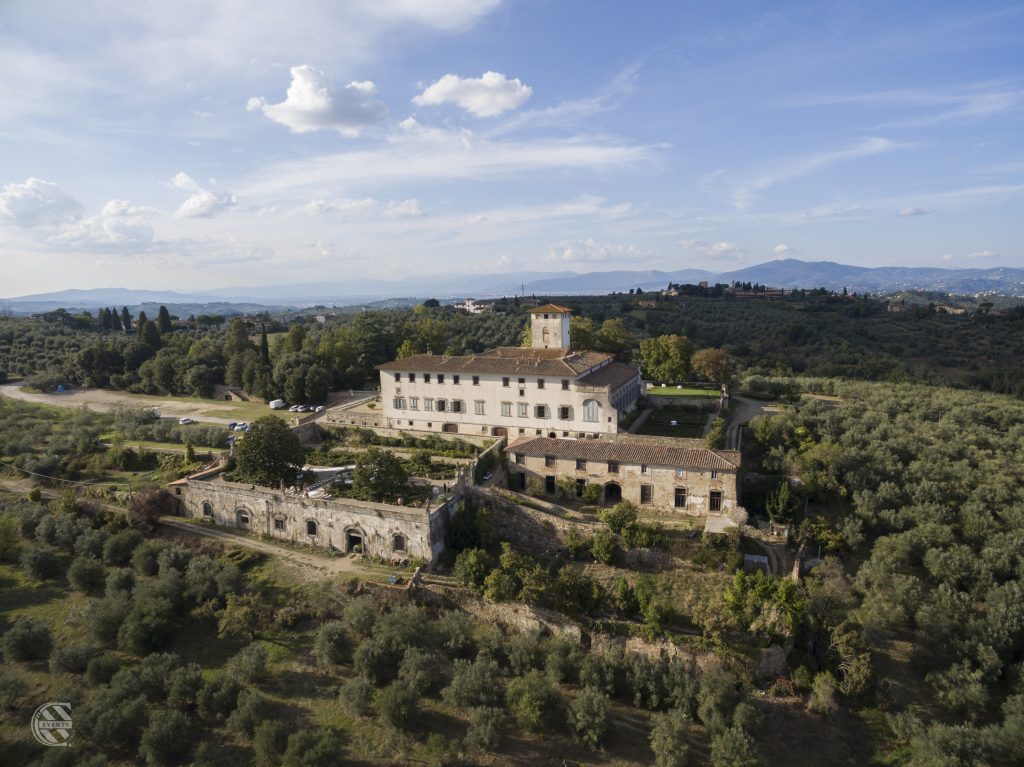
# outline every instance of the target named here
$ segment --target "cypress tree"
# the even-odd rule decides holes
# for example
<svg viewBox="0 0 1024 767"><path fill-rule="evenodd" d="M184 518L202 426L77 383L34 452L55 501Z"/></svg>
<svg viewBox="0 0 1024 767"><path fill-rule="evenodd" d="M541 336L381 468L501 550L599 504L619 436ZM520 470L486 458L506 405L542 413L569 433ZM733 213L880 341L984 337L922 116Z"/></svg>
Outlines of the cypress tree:
<svg viewBox="0 0 1024 767"><path fill-rule="evenodd" d="M108 313L110 318L111 329L117 331L122 331L123 329L120 313L119 315L115 308L111 308Z"/></svg>
<svg viewBox="0 0 1024 767"><path fill-rule="evenodd" d="M261 323L260 354L261 360L264 364L268 364L270 360L268 340L265 325Z"/></svg>
<svg viewBox="0 0 1024 767"><path fill-rule="evenodd" d="M123 306L121 313L122 330L126 333L131 332L132 328L132 323L131 316L126 306Z"/></svg>
<svg viewBox="0 0 1024 767"><path fill-rule="evenodd" d="M148 320L148 318L144 310L140 310L137 321L137 331L139 336L141 337L143 332L143 328Z"/></svg>
<svg viewBox="0 0 1024 767"><path fill-rule="evenodd" d="M172 332L173 328L172 322L167 307L162 304L159 308L157 325L161 334Z"/></svg>

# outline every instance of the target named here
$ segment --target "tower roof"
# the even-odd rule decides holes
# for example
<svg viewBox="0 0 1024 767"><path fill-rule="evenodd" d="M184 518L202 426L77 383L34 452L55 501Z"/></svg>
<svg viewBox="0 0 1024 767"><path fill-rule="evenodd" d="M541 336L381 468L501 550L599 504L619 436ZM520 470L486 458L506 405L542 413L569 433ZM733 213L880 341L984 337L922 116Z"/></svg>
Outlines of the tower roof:
<svg viewBox="0 0 1024 767"><path fill-rule="evenodd" d="M550 303L530 309L531 314L543 313L554 314L571 314L572 310L568 308Z"/></svg>

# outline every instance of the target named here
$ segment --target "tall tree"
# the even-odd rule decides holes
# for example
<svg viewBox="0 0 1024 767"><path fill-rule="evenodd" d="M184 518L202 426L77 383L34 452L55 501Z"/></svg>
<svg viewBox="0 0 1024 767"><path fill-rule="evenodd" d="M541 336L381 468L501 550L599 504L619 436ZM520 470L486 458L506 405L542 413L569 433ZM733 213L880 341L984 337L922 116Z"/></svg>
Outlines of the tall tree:
<svg viewBox="0 0 1024 767"><path fill-rule="evenodd" d="M641 356L646 374L654 380L665 382L681 382L689 375L693 345L685 336L672 334L643 339L640 344Z"/></svg>
<svg viewBox="0 0 1024 767"><path fill-rule="evenodd" d="M251 428L236 449L237 472L242 479L262 485L273 486L293 474L295 466L301 466L304 461L304 454L297 437L279 417L268 415L258 419L251 424Z"/></svg>
<svg viewBox="0 0 1024 767"><path fill-rule="evenodd" d="M140 310L138 317L137 324L137 333L141 338L143 330L145 323L149 320L144 310Z"/></svg>
<svg viewBox="0 0 1024 767"><path fill-rule="evenodd" d="M139 337L142 342L154 348L159 348L161 344L161 337L160 332L155 323L149 320L144 320L139 326Z"/></svg>
<svg viewBox="0 0 1024 767"><path fill-rule="evenodd" d="M111 323L110 312L108 308L103 308L100 312L100 325L102 330L107 331L111 329Z"/></svg>
<svg viewBox="0 0 1024 767"><path fill-rule="evenodd" d="M727 382L732 376L732 365L730 357L724 350L715 348L701 349L693 354L691 361L694 371L711 381L718 382Z"/></svg>
<svg viewBox="0 0 1024 767"><path fill-rule="evenodd" d="M268 340L265 324L261 323L261 332L259 353L262 364L269 364L270 360L270 356Z"/></svg>
<svg viewBox="0 0 1024 767"><path fill-rule="evenodd" d="M127 307L123 305L121 312L121 322L122 328L125 333L131 332L132 328L132 319Z"/></svg>
<svg viewBox="0 0 1024 767"><path fill-rule="evenodd" d="M159 330L162 335L173 331L173 326L169 312L166 306L162 305L159 308L157 324Z"/></svg>

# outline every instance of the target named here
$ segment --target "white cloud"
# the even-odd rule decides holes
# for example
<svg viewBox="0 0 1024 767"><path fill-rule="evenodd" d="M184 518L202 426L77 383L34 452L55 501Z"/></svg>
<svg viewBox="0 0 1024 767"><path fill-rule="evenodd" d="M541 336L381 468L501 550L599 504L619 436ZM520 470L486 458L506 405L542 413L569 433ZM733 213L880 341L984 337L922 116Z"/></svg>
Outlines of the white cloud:
<svg viewBox="0 0 1024 767"><path fill-rule="evenodd" d="M915 206L913 207L905 207L899 210L897 215L901 217L911 217L928 215L934 213L934 209Z"/></svg>
<svg viewBox="0 0 1024 767"><path fill-rule="evenodd" d="M77 218L82 206L74 197L60 189L57 184L30 176L24 183L12 183L5 185L0 193L0 221L6 220L18 226L27 227L42 225L55 225Z"/></svg>
<svg viewBox="0 0 1024 767"><path fill-rule="evenodd" d="M295 133L303 133L332 128L348 138L358 136L360 132L383 121L387 113L387 107L375 98L377 89L371 81L353 82L340 89L332 88L330 80L323 72L308 65L291 67L292 80L283 102L273 104L260 97L250 98L246 106L247 111L260 111L269 119L285 126Z"/></svg>
<svg viewBox="0 0 1024 767"><path fill-rule="evenodd" d="M581 241L563 241L558 243L549 250L548 260L562 263L583 264L622 263L649 259L651 254L643 251L631 244L627 245L610 243L602 243L589 238Z"/></svg>
<svg viewBox="0 0 1024 767"><path fill-rule="evenodd" d="M424 215L419 203L415 198L397 201L393 200L383 203L373 198L368 197L361 199L314 199L302 206L302 212L311 216L323 215L345 219L356 219L380 216L391 218L414 217Z"/></svg>
<svg viewBox="0 0 1024 767"><path fill-rule="evenodd" d="M747 252L735 243L729 242L708 243L704 241L693 239L678 242L684 251L689 251L703 256L707 259L735 259L742 258Z"/></svg>
<svg viewBox="0 0 1024 767"><path fill-rule="evenodd" d="M384 214L389 217L415 217L423 215L423 211L417 199L413 198L400 201L390 200L385 207Z"/></svg>
<svg viewBox="0 0 1024 767"><path fill-rule="evenodd" d="M60 234L47 238L50 243L67 243L83 246L96 246L101 248L120 247L142 247L151 245L154 240L154 230L146 219L156 214L155 209L133 206L125 200L114 199L105 204L99 215L87 218L67 225Z"/></svg>
<svg viewBox="0 0 1024 767"><path fill-rule="evenodd" d="M953 260L953 256L950 254L944 254L942 257L942 261L945 262L950 262Z"/></svg>
<svg viewBox="0 0 1024 767"><path fill-rule="evenodd" d="M184 172L178 172L169 182L171 186L179 190L192 193L181 204L175 215L180 218L208 218L213 217L235 206L237 201L234 195L205 188Z"/></svg>
<svg viewBox="0 0 1024 767"><path fill-rule="evenodd" d="M496 9L502 4L502 0L360 0L357 4L365 12L391 23L403 21L443 30L458 30L466 28Z"/></svg>
<svg viewBox="0 0 1024 767"><path fill-rule="evenodd" d="M524 84L518 79L508 79L504 74L488 71L480 78L462 78L453 74L447 74L431 85L413 99L414 103L421 106L435 106L447 103L453 103L474 115L480 117L492 117L521 106L530 96L533 88Z"/></svg>
<svg viewBox="0 0 1024 767"><path fill-rule="evenodd" d="M834 150L789 158L753 177L735 184L731 194L733 205L740 210L746 210L753 204L760 193L781 183L812 174L838 163L893 151L910 145L879 137L870 137L846 147Z"/></svg>
<svg viewBox="0 0 1024 767"><path fill-rule="evenodd" d="M995 254L988 250L980 250L982 251L977 251L967 254L966 258L971 259L985 259L993 257Z"/></svg>
<svg viewBox="0 0 1024 767"><path fill-rule="evenodd" d="M773 252L778 255L783 255L796 252L795 249L784 243L780 243L773 247Z"/></svg>

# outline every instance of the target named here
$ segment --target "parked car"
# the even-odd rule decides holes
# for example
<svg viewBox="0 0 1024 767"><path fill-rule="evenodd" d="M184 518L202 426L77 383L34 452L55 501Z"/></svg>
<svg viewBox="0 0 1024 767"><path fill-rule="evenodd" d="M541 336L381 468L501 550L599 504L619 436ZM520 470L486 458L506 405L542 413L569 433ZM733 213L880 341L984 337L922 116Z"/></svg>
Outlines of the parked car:
<svg viewBox="0 0 1024 767"><path fill-rule="evenodd" d="M249 427L247 423L241 422L232 427L234 431L247 431Z"/></svg>
<svg viewBox="0 0 1024 767"><path fill-rule="evenodd" d="M325 407L324 405L317 405L314 410L319 413L320 412L324 411Z"/></svg>
<svg viewBox="0 0 1024 767"><path fill-rule="evenodd" d="M233 430L234 428L237 424L237 422L232 421L227 424L226 428L229 430Z"/></svg>
<svg viewBox="0 0 1024 767"><path fill-rule="evenodd" d="M292 405L292 406L288 408L289 412L298 412L301 406L297 405Z"/></svg>
<svg viewBox="0 0 1024 767"><path fill-rule="evenodd" d="M194 424L197 422L189 417L183 417L178 420L180 425L189 425Z"/></svg>

